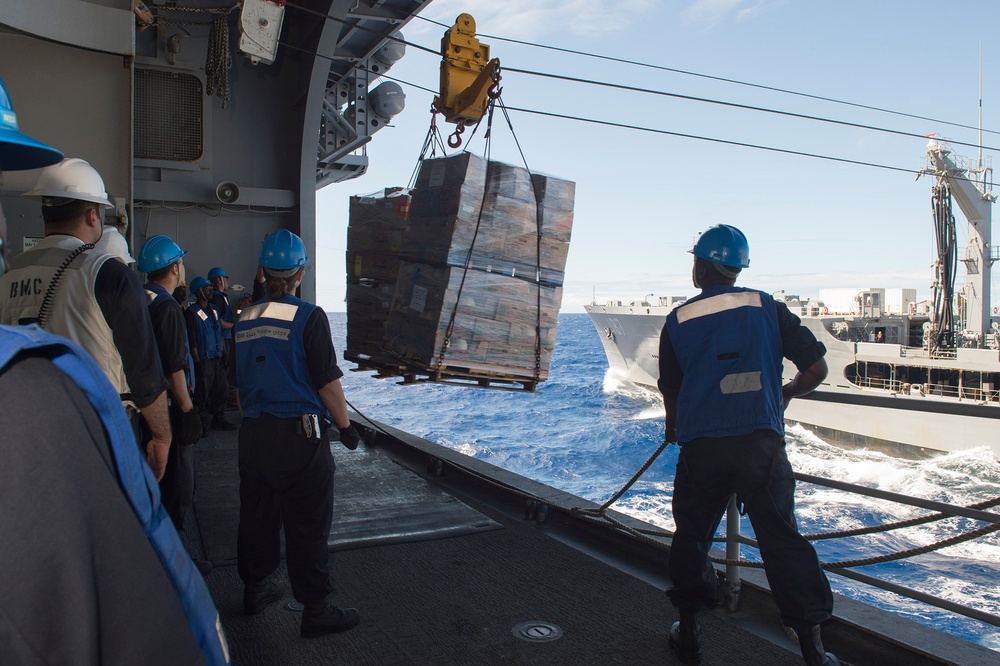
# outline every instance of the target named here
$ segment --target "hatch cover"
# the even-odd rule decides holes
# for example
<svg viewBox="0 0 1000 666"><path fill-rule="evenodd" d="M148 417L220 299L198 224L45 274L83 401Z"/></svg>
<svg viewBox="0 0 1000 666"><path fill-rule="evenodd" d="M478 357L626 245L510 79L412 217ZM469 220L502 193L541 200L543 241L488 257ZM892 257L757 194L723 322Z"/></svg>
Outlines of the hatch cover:
<svg viewBox="0 0 1000 666"><path fill-rule="evenodd" d="M512 630L515 637L526 641L535 642L545 642L557 640L563 636L563 630L559 627L551 623L540 621L527 621L515 625Z"/></svg>

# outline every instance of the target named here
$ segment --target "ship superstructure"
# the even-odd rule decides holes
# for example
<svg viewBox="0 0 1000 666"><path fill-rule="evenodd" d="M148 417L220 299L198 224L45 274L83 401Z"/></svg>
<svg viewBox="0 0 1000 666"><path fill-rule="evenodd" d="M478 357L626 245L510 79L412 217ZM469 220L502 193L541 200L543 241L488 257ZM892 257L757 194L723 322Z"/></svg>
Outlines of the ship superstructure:
<svg viewBox="0 0 1000 666"><path fill-rule="evenodd" d="M774 295L789 307L826 347L830 374L817 391L788 405L787 422L801 423L835 444L883 448L903 457L987 446L1000 458L1000 439L995 436L1000 417L1000 325L990 316L990 269L998 255L991 243L991 168L980 160L974 163L954 159L946 143L932 139L927 146L927 174L934 176L933 206L939 253L936 267L934 299L928 304L915 302L915 290L874 288L851 290L848 299L806 299L780 292ZM684 301L683 297L645 298L638 301L586 305L612 368L620 370L629 381L655 391L658 374L658 340L668 312ZM968 277L963 289L954 291L958 249L951 200L957 201L969 224L968 246L960 256ZM788 381L797 371L786 360L785 377ZM831 297L842 296L843 290L830 290Z"/></svg>

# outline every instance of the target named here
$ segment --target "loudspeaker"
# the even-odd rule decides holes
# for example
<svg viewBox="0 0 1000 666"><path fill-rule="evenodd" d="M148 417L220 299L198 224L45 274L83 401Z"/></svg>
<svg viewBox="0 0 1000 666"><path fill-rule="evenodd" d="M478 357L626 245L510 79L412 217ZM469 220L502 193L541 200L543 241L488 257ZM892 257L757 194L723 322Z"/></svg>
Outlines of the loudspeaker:
<svg viewBox="0 0 1000 666"><path fill-rule="evenodd" d="M224 204L229 204L236 203L240 195L240 190L236 183L229 181L223 181L216 187L216 196L219 201Z"/></svg>

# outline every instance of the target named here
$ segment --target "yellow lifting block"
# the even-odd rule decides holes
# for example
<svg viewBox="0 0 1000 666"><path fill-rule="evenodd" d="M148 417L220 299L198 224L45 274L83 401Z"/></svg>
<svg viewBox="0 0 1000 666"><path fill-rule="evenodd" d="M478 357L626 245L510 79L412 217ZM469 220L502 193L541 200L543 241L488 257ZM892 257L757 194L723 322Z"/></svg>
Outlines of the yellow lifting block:
<svg viewBox="0 0 1000 666"><path fill-rule="evenodd" d="M446 121L462 125L475 124L485 115L489 103L488 92L494 81L493 76L499 65L499 59L489 60L490 47L476 39L476 23L471 15L464 13L459 15L454 25L445 32L441 44L442 60L440 68L440 95L434 98L433 105L436 111L443 114Z"/></svg>

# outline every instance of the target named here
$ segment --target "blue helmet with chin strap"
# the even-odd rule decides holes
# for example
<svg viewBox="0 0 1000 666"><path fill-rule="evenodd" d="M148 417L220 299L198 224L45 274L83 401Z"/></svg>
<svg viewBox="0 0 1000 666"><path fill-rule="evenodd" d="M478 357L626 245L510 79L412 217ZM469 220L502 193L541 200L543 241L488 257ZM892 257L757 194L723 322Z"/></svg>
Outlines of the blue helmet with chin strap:
<svg viewBox="0 0 1000 666"><path fill-rule="evenodd" d="M212 285L208 281L205 277L198 276L191 280L189 287L192 293L204 288Z"/></svg>
<svg viewBox="0 0 1000 666"><path fill-rule="evenodd" d="M260 265L267 269L282 271L295 269L305 266L308 262L304 244L300 237L284 229L281 229L267 237L263 243L259 261Z"/></svg>
<svg viewBox="0 0 1000 666"><path fill-rule="evenodd" d="M140 249L137 258L137 267L140 272L150 273L166 267L180 259L188 253L180 249L174 241L165 235L156 235L146 240Z"/></svg>
<svg viewBox="0 0 1000 666"><path fill-rule="evenodd" d="M208 273L208 278L212 279L220 277L228 277L227 273L226 273L222 267L212 267Z"/></svg>
<svg viewBox="0 0 1000 666"><path fill-rule="evenodd" d="M749 245L745 235L738 229L730 225L722 224L710 228L701 234L690 252L697 257L710 262L737 269L746 268L750 266Z"/></svg>

